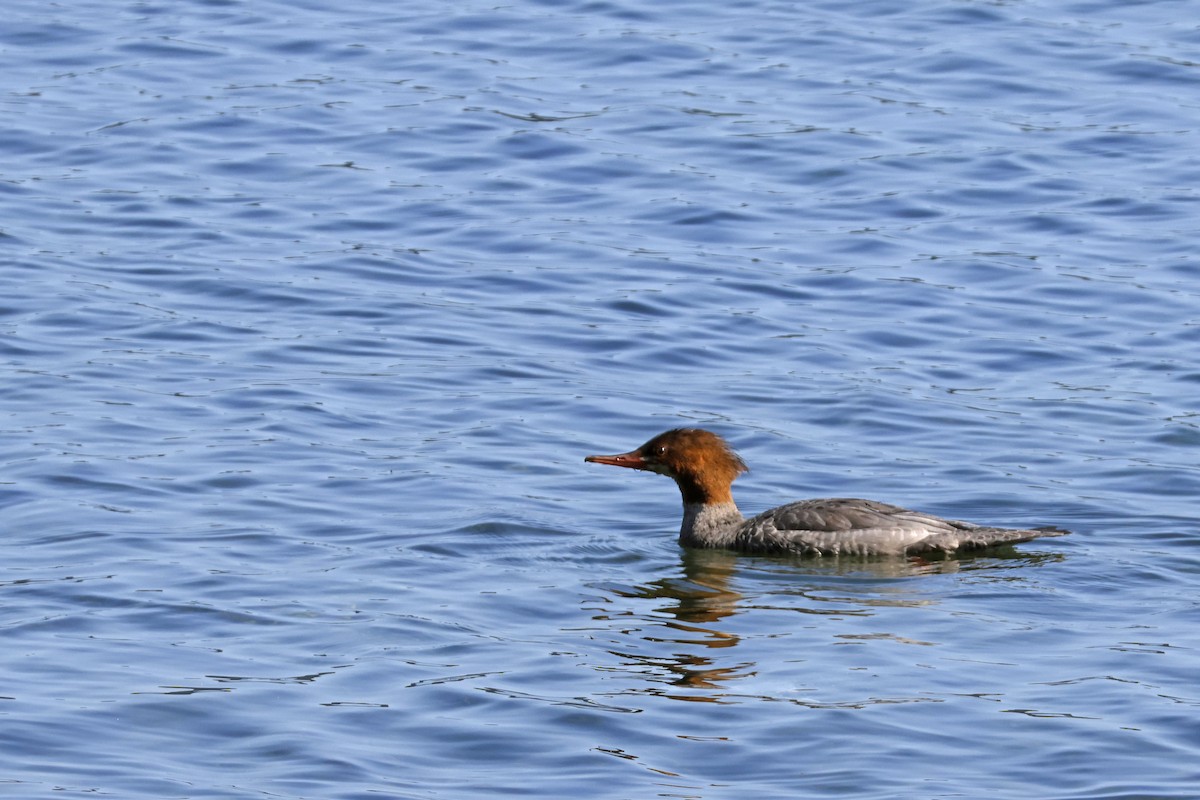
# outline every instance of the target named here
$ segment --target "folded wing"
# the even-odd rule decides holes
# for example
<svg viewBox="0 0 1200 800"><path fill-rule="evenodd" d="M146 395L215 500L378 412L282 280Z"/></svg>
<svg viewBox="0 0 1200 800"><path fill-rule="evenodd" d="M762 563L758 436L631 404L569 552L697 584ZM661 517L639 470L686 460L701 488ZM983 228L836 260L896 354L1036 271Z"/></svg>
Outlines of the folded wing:
<svg viewBox="0 0 1200 800"><path fill-rule="evenodd" d="M769 551L830 555L890 555L981 548L1022 542L1041 537L1063 535L1068 532L1052 528L1024 530L987 527L961 521L944 519L881 502L852 498L833 498L801 501L778 507L746 521L739 532L735 545L737 549L760 552Z"/></svg>

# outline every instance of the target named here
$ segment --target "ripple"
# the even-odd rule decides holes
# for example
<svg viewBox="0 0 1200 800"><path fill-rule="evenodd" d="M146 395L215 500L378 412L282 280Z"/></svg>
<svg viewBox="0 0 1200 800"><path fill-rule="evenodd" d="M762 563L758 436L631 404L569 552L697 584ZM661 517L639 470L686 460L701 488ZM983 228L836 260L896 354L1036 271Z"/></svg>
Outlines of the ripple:
<svg viewBox="0 0 1200 800"><path fill-rule="evenodd" d="M6 151L23 156L0 184L5 390L3 627L8 778L25 797L70 792L155 798L215 794L450 796L724 795L735 782L739 797L970 794L984 785L995 798L1192 796L1194 764L1194 581L1196 269L1185 224L1194 214L1193 23L1145 5L843 4L654 7L635 1L389 10L290 6L285 17L215 1L179 9L12 6L6 27ZM680 423L713 426L729 436L755 467L734 488L746 512L804 496L859 495L1005 525L1060 523L1075 533L1052 544L936 561L759 558L677 548L678 494L661 476L591 471L582 454L629 446ZM1028 746L980 751L981 733L1002 729Z"/></svg>

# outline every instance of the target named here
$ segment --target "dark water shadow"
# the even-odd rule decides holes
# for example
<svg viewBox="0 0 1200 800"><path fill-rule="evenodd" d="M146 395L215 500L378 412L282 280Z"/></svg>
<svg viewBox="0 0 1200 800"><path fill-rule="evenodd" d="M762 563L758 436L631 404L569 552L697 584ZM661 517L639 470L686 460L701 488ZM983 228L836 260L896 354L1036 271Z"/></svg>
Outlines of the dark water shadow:
<svg viewBox="0 0 1200 800"><path fill-rule="evenodd" d="M835 618L872 617L887 609L932 607L940 604L940 591L921 578L970 573L1001 581L1023 581L1030 569L1065 559L1061 553L1023 551L1010 547L937 558L849 557L819 559L787 556L748 556L721 550L684 550L673 573L638 585L612 585L604 587L615 599L594 618L614 625L629 645L608 650L620 662L619 670L637 673L647 681L637 690L693 702L738 703L738 696L727 691L737 680L755 675L756 662L735 652L744 643L743 624L733 623L739 615L783 612Z"/></svg>

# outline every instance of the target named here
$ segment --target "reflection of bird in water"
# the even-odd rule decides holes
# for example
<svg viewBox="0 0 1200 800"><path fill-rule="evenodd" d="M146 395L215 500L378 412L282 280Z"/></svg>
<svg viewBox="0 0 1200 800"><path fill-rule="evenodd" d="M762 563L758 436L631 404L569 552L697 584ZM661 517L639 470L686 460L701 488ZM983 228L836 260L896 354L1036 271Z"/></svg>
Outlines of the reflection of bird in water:
<svg viewBox="0 0 1200 800"><path fill-rule="evenodd" d="M745 520L732 499L731 484L747 467L720 436L702 429L675 429L658 435L636 449L624 454L587 456L586 461L654 472L673 478L682 493L684 508L679 542L687 547L718 548L757 553L797 553L809 555L892 555L957 551L1023 542L1040 537L1064 535L1069 532L1051 527L1031 530L995 528L941 518L876 501L845 498L802 500L775 508Z"/></svg>
<svg viewBox="0 0 1200 800"><path fill-rule="evenodd" d="M641 665L654 671L663 670L670 674L672 686L702 689L718 688L722 682L750 675L751 664L721 666L705 651L737 647L741 640L738 635L719 629L712 624L735 613L742 595L729 587L729 580L736 566L737 556L726 551L708 551L696 550L683 553L683 575L659 579L636 587L609 588L624 597L657 601L652 618L655 624L651 630L639 630L640 639L651 647L651 652L636 647L631 651L610 651L628 664ZM678 699L711 702L721 702L710 695L667 695ZM668 644L667 652L662 652L659 645Z"/></svg>

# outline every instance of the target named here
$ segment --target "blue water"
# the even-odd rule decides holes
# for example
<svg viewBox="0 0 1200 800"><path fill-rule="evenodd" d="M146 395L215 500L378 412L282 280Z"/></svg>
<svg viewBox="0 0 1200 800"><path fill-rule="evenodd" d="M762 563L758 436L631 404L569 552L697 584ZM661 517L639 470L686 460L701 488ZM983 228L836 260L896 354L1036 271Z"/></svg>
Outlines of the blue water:
<svg viewBox="0 0 1200 800"><path fill-rule="evenodd" d="M3 365L0 581L0 796L19 798L730 798L1194 798L1200 796L1200 400L1200 157L1200 39L1191 2L556 2L391 4L366 2L14 3L0 28L0 361ZM677 490L664 478L583 464L584 454L621 451L682 423L726 434L753 468L734 488L747 513L805 496L865 496L984 523L1067 526L1075 535L941 562L802 560L680 550Z"/></svg>

